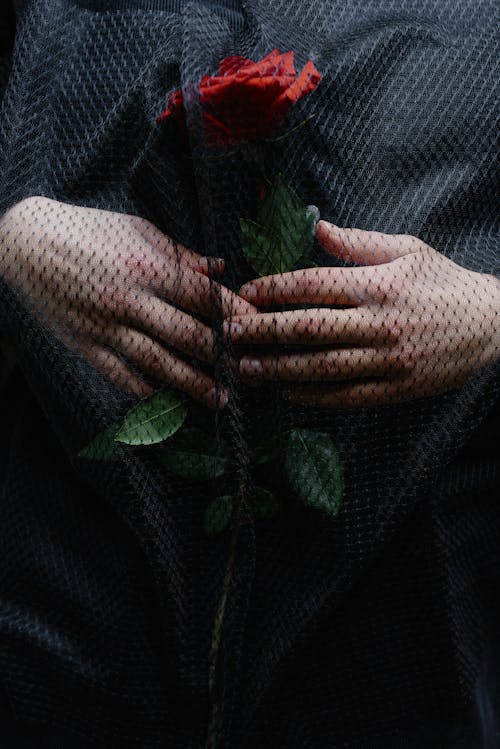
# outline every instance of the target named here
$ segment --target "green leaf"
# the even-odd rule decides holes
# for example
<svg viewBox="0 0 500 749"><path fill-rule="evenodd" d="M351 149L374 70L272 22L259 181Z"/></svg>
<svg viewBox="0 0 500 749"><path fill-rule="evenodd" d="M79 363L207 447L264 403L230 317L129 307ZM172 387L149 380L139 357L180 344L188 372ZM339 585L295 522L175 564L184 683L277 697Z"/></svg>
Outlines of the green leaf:
<svg viewBox="0 0 500 749"><path fill-rule="evenodd" d="M231 495L225 495L218 497L209 504L205 510L203 520L203 524L205 535L211 535L224 531L229 524L232 512L232 507L233 501Z"/></svg>
<svg viewBox="0 0 500 749"><path fill-rule="evenodd" d="M329 434L304 429L291 431L288 438L285 459L285 468L290 484L300 500L306 504L325 511L332 517L336 516L341 506L344 486L342 466L337 449Z"/></svg>
<svg viewBox="0 0 500 749"><path fill-rule="evenodd" d="M174 474L183 478L194 480L209 480L219 477L224 474L228 467L229 461L227 448L223 445L218 446L213 436L196 427L188 427L181 430L168 442L168 446L162 454L160 459L163 465Z"/></svg>
<svg viewBox="0 0 500 749"><path fill-rule="evenodd" d="M312 246L312 241L314 233L315 219L293 190L285 184L281 172L276 178L272 188L267 192L266 197L260 204L257 216L257 223L264 227L267 234L271 237L279 255L279 265L278 272L287 272L293 269L294 265L303 255L308 254Z"/></svg>
<svg viewBox="0 0 500 749"><path fill-rule="evenodd" d="M117 457L122 449L119 444L115 441L115 436L119 425L113 424L105 430L97 435L90 443L78 452L78 457L94 460L111 460Z"/></svg>
<svg viewBox="0 0 500 749"><path fill-rule="evenodd" d="M253 487L249 493L249 505L252 512L257 516L264 519L270 518L277 514L280 509L281 505L279 501L274 494L265 488L259 487Z"/></svg>
<svg viewBox="0 0 500 749"><path fill-rule="evenodd" d="M246 219L239 219L242 233L242 251L247 261L260 276L291 271L302 256L309 254L312 246L314 231L315 219L311 212L306 209L293 190L284 183L282 174L278 174L273 184L268 190L265 197L259 206L256 222Z"/></svg>
<svg viewBox="0 0 500 749"><path fill-rule="evenodd" d="M269 275L276 272L276 261L273 255L272 239L266 235L264 228L249 219L239 218L242 235L242 250L245 258L251 267L260 275Z"/></svg>
<svg viewBox="0 0 500 749"><path fill-rule="evenodd" d="M186 418L187 410L183 399L174 392L162 390L142 400L127 413L115 437L116 441L131 445L147 445L159 443L174 434L180 427Z"/></svg>

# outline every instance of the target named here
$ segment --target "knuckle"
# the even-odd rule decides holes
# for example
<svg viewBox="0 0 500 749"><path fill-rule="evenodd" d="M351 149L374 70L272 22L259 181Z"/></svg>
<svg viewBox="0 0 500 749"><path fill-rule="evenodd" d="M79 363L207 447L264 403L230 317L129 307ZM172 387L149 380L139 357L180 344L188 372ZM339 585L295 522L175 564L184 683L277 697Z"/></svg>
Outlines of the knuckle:
<svg viewBox="0 0 500 749"><path fill-rule="evenodd" d="M396 290L391 283L391 282L385 279L373 278L371 279L367 279L366 284L366 293L368 297L371 297L376 300L381 304L391 303L397 299L398 295Z"/></svg>
<svg viewBox="0 0 500 749"><path fill-rule="evenodd" d="M48 198L42 197L44 196L33 195L24 198L13 206L11 210L15 211L13 212L20 211L21 213L26 209L33 209L37 210L43 207L47 202L51 202Z"/></svg>
<svg viewBox="0 0 500 749"><path fill-rule="evenodd" d="M338 375L342 370L343 358L336 353L338 352L333 352L328 355L324 356L321 355L317 357L314 363L314 371L317 372L321 379L329 379L330 377Z"/></svg>
<svg viewBox="0 0 500 749"><path fill-rule="evenodd" d="M129 214L122 214L122 219L128 223L132 228L138 229L145 228L149 228L153 225L146 219L137 215Z"/></svg>
<svg viewBox="0 0 500 749"><path fill-rule="evenodd" d="M377 288L373 295L382 303L394 304L407 295L408 285L409 279L407 273L396 273L387 271L379 275L376 282ZM399 262L396 259L395 263Z"/></svg>
<svg viewBox="0 0 500 749"><path fill-rule="evenodd" d="M396 234L395 237L402 247L407 248L408 252L411 253L423 251L430 249L428 245L420 239L414 235L406 234Z"/></svg>
<svg viewBox="0 0 500 749"><path fill-rule="evenodd" d="M387 355L389 365L392 370L401 374L409 374L415 369L415 347L407 345L405 346L400 346L392 348Z"/></svg>
<svg viewBox="0 0 500 749"><path fill-rule="evenodd" d="M395 236L395 240L396 239L402 244L403 244L407 245L419 240L413 235L412 235L405 233L401 233L396 235Z"/></svg>
<svg viewBox="0 0 500 749"><path fill-rule="evenodd" d="M107 285L100 288L95 287L94 291L100 307L109 315L120 317L127 314L137 300L136 295L129 291L116 286L111 286Z"/></svg>
<svg viewBox="0 0 500 749"><path fill-rule="evenodd" d="M151 344L144 352L143 357L143 361L146 368L151 372L155 374L161 373L165 367L165 362L163 352L160 346L156 344Z"/></svg>
<svg viewBox="0 0 500 749"><path fill-rule="evenodd" d="M159 277L163 277L167 270L165 265L153 258L149 252L144 249L142 250L132 250L125 260L124 265L132 278L137 281L142 281Z"/></svg>
<svg viewBox="0 0 500 749"><path fill-rule="evenodd" d="M315 336L328 329L328 322L327 315L325 312L324 314L315 316L313 315L306 316L297 323L299 333L302 337L306 338L310 336ZM333 329L333 322L329 327Z"/></svg>
<svg viewBox="0 0 500 749"><path fill-rule="evenodd" d="M380 335L383 342L389 344L397 344L402 338L403 329L401 324L396 317L390 315L386 315L381 320L379 324Z"/></svg>
<svg viewBox="0 0 500 749"><path fill-rule="evenodd" d="M206 350L212 346L214 341L214 336L211 330L193 320L184 324L181 332L184 339L195 352L198 349Z"/></svg>
<svg viewBox="0 0 500 749"><path fill-rule="evenodd" d="M298 271L289 279L283 278L283 289L285 290L288 288L296 289L299 291L308 291L317 286L319 278L319 275L315 269L307 269Z"/></svg>

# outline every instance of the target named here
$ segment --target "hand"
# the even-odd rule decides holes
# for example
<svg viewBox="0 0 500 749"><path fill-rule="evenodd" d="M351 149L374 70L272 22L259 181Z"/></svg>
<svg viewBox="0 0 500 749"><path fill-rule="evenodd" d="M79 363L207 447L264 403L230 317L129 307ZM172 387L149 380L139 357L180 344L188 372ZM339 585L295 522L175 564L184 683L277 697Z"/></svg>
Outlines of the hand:
<svg viewBox="0 0 500 749"><path fill-rule="evenodd" d="M495 277L466 270L415 237L341 228L320 220L316 229L318 239L326 251L338 257L365 266L351 268L335 267L313 268L256 279L242 287L239 294L257 306L306 303L313 307L285 312L263 312L250 316L236 315L223 324L226 332L236 344L269 344L269 354L240 358L240 375L247 383L259 384L266 380L278 378L285 383L284 397L310 404L348 408L399 402L432 395L457 388L475 372L499 357L500 284ZM307 353L286 353L285 345L309 346ZM331 309L324 305L347 305L349 309Z"/></svg>
<svg viewBox="0 0 500 749"><path fill-rule="evenodd" d="M131 361L144 373L154 376L213 408L216 404L215 382L212 377L187 363L179 354L185 354L207 364L213 363L213 335L211 329L189 313L209 317L214 293L219 293L224 314L248 314L256 310L253 306L209 278L210 273L223 270L223 261L204 257L176 243L146 220L135 216L64 204L47 198L35 196L27 198L11 208L0 220L0 273L25 299L37 316L71 348L82 354L119 387L138 396L148 395L154 389L128 366ZM221 406L227 401L227 394L223 389L219 394Z"/></svg>

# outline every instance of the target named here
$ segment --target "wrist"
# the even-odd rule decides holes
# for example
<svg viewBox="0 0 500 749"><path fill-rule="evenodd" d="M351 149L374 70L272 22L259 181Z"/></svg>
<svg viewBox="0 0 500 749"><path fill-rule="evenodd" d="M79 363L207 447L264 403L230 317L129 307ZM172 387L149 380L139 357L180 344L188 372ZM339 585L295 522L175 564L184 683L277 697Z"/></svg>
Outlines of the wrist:
<svg viewBox="0 0 500 749"><path fill-rule="evenodd" d="M484 333L484 351L486 363L489 364L496 362L500 357L500 279L493 275L487 274L477 273L479 284L480 282L479 302L484 321L483 327Z"/></svg>

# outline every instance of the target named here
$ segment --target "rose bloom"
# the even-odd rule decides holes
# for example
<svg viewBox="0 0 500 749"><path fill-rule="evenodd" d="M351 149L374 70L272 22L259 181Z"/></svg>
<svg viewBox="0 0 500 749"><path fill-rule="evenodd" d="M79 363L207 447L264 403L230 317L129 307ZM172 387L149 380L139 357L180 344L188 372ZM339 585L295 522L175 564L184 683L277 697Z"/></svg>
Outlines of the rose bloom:
<svg viewBox="0 0 500 749"><path fill-rule="evenodd" d="M277 48L258 62L239 56L230 56L220 62L218 75L202 77L199 86L199 94L203 112L206 139L209 144L224 146L262 139L276 134L282 126L287 113L293 104L316 88L321 78L312 61L308 61L298 76L294 67L294 55L292 51L281 54ZM184 103L181 88L170 93L165 111L158 117L158 122L162 122L172 115L176 116L182 128L186 128Z"/></svg>

